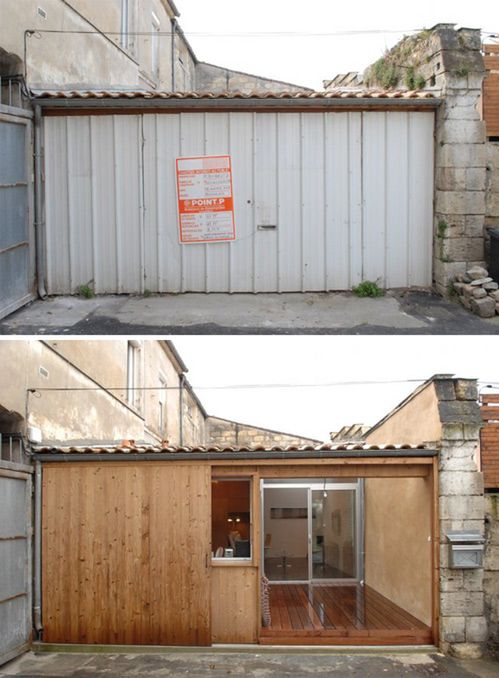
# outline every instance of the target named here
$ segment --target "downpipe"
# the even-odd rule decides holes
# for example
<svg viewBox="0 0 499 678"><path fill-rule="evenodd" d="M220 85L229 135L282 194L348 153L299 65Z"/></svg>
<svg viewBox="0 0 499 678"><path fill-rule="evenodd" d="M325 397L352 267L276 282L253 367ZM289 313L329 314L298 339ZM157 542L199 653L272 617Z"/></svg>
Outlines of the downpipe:
<svg viewBox="0 0 499 678"><path fill-rule="evenodd" d="M41 107L35 104L34 143L34 186L35 194L34 217L36 260L37 291L40 298L44 299L47 295L45 283L45 254L44 231L43 204L43 175L42 152L42 118Z"/></svg>
<svg viewBox="0 0 499 678"><path fill-rule="evenodd" d="M34 572L33 601L33 622L36 635L38 640L42 640L43 627L42 623L41 602L41 543L42 521L42 473L41 462L37 460L35 464L34 506L34 561L33 566Z"/></svg>

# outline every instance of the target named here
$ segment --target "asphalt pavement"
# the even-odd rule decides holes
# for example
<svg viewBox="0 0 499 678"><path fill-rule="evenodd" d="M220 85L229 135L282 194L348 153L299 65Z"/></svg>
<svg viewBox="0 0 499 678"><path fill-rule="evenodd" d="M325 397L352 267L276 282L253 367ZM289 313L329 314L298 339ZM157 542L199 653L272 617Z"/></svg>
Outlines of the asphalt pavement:
<svg viewBox="0 0 499 678"><path fill-rule="evenodd" d="M85 677L105 675L111 677L146 676L188 676L192 678L239 676L254 676L260 678L298 676L316 676L340 678L359 676L366 678L420 678L424 676L439 676L443 678L497 678L499 665L491 660L459 661L438 653L412 652L388 654L357 652L350 654L319 651L296 652L247 652L174 651L142 653L66 653L30 652L0 668L0 676L22 676L26 678Z"/></svg>
<svg viewBox="0 0 499 678"><path fill-rule="evenodd" d="M114 335L209 334L459 334L499 334L499 316L489 319L481 319L452 300L446 300L429 291L391 291L379 298L358 298L352 293L220 294L196 294L137 296L100 296L90 299L68 296L38 300L0 321L0 335Z"/></svg>

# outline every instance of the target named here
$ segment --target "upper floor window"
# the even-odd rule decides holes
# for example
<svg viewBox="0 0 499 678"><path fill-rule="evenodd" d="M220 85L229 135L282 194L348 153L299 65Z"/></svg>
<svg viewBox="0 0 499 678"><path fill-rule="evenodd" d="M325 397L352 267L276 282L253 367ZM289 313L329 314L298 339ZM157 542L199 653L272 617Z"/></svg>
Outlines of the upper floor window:
<svg viewBox="0 0 499 678"><path fill-rule="evenodd" d="M127 401L134 407L138 409L140 400L140 391L138 387L139 357L139 351L140 347L139 342L133 340L128 341L127 350Z"/></svg>
<svg viewBox="0 0 499 678"><path fill-rule="evenodd" d="M160 64L159 36L160 30L160 21L154 12L152 12L151 19L151 71L154 78L159 80Z"/></svg>
<svg viewBox="0 0 499 678"><path fill-rule="evenodd" d="M121 0L121 35L120 44L123 49L129 49L129 44L130 6L130 0Z"/></svg>
<svg viewBox="0 0 499 678"><path fill-rule="evenodd" d="M165 378L160 374L159 379L160 385L158 391L158 427L159 433L162 437L166 434L167 420L167 412L166 408L167 398L167 383Z"/></svg>

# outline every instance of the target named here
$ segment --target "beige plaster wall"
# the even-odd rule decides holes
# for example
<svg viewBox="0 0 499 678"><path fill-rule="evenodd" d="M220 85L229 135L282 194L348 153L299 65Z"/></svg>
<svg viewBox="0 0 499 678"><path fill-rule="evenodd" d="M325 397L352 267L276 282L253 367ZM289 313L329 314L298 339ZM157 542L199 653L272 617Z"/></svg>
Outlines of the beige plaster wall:
<svg viewBox="0 0 499 678"><path fill-rule="evenodd" d="M53 340L45 343L35 340L0 342L0 363L3 369L0 379L0 409L5 420L10 419L5 410L19 413L17 419L24 419L26 411L26 389L41 387L65 387L66 391L41 391L28 397L29 424L41 428L45 440L93 440L120 441L124 439L145 440L156 443L165 439L172 445L181 444L180 403L180 388L181 370L164 342L151 340L137 341L136 358L136 370L137 400L134 406L128 404L124 388L127 383L127 339L112 340ZM185 385L183 389L182 424L183 443L188 445L205 443L205 416L196 399ZM160 431L159 403L162 395L164 404L163 409L164 428ZM168 387L165 398L164 390L160 391L161 377L165 380ZM70 390L94 388L110 389L110 393L97 390ZM49 373L44 377L39 368Z"/></svg>
<svg viewBox="0 0 499 678"><path fill-rule="evenodd" d="M172 56L171 19L173 14L166 0L130 0L128 47L121 49L121 0L5 0L1 0L2 18L0 22L0 49L19 58L20 62L24 61L24 30L46 30L69 31L74 33L40 33L27 39L27 83L35 89L66 88L95 88L172 89ZM194 61L181 35L175 37L176 73L178 89L194 89ZM159 21L159 73L158 79L152 72L152 53L151 36L143 33L151 33L153 11ZM37 7L43 8L48 16L45 20L37 13ZM96 30L106 33L107 37L98 33L82 34Z"/></svg>
<svg viewBox="0 0 499 678"><path fill-rule="evenodd" d="M2 367L0 382L0 407L18 413L23 419L21 430L27 424L41 429L44 440L109 440L120 441L126 438L142 438L144 430L144 420L117 398L104 391L71 390L92 388L96 385L86 376L69 364L42 342L33 340L21 341L8 340L0 342L0 363ZM39 391L27 395L27 389L62 388L69 390L54 391Z"/></svg>
<svg viewBox="0 0 499 678"><path fill-rule="evenodd" d="M438 401L433 382L423 388L397 411L392 414L371 433L365 438L368 443L374 444L393 443L391 444L403 443L418 444L440 440L442 431L438 407Z"/></svg>
<svg viewBox="0 0 499 678"><path fill-rule="evenodd" d="M431 534L431 488L428 478L392 478L386 479L370 478L365 480L365 583L377 591L427 625L431 624L432 601L431 596L431 575L432 551L430 538Z"/></svg>
<svg viewBox="0 0 499 678"><path fill-rule="evenodd" d="M27 39L26 64L28 84L35 89L55 87L108 87L112 85L126 87L138 87L138 66L134 59L116 46L113 41L99 34L40 33ZM2 0L2 19L0 23L0 48L24 61L24 30L92 31L92 26L69 6L60 0ZM116 25L117 15L116 6L117 0L102 2L72 0L74 6L87 15L98 25L108 30L120 31L120 22ZM39 6L46 11L48 18L44 19L36 13Z"/></svg>

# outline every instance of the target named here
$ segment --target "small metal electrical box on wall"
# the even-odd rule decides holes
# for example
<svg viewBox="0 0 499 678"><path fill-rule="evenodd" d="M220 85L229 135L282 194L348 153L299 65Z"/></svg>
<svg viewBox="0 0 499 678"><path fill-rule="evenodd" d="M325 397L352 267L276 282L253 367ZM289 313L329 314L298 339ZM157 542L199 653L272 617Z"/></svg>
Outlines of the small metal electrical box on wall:
<svg viewBox="0 0 499 678"><path fill-rule="evenodd" d="M447 538L449 542L449 558L450 568L457 569L470 569L483 567L483 562L484 538L477 532L455 531L447 532Z"/></svg>

